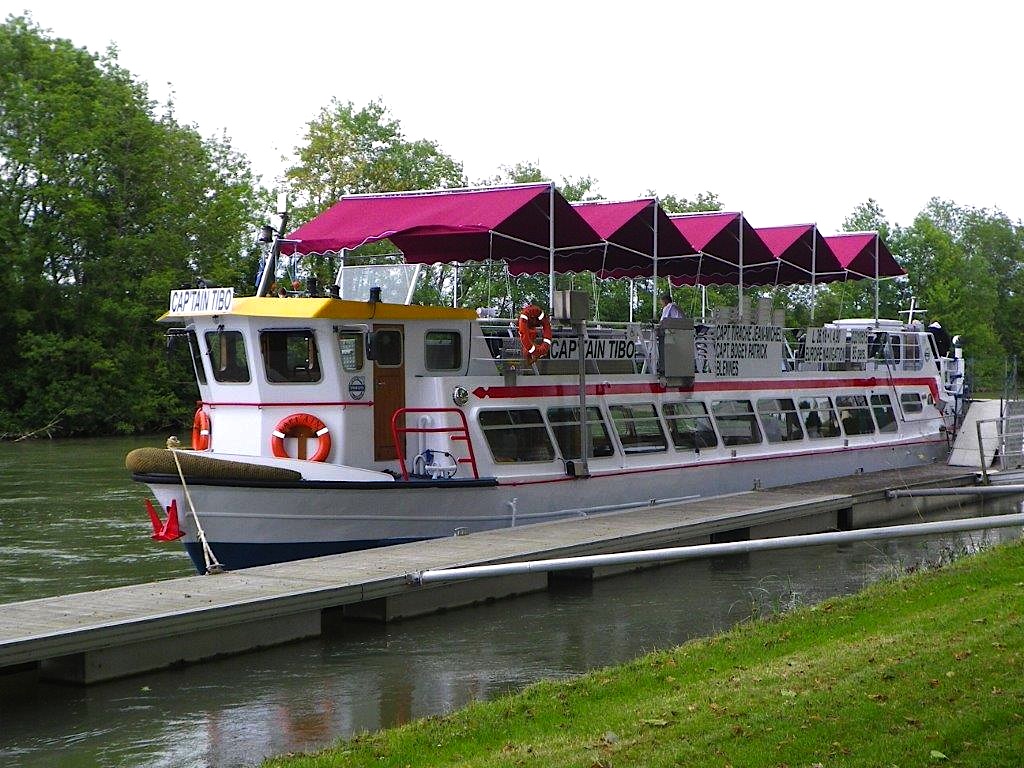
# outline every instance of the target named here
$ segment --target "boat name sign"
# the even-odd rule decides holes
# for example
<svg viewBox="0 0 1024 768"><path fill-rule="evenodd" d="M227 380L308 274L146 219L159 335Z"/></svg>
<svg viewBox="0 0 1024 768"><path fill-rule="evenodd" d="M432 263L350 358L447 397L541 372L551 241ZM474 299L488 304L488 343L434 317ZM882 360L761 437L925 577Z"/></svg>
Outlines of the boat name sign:
<svg viewBox="0 0 1024 768"><path fill-rule="evenodd" d="M168 314L185 316L221 314L230 310L233 300L233 288L229 287L205 288L175 290L171 292Z"/></svg>
<svg viewBox="0 0 1024 768"><path fill-rule="evenodd" d="M584 351L586 359L609 360L630 360L634 358L636 353L635 341L625 338L587 338L585 342ZM578 359L579 340L575 338L559 338L552 341L549 357L554 360L563 360Z"/></svg>

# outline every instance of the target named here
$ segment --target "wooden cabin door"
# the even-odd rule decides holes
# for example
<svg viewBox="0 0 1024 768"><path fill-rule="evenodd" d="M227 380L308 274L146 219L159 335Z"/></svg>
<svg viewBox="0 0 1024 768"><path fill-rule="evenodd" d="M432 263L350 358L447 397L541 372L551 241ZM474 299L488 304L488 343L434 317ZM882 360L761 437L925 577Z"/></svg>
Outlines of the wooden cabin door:
<svg viewBox="0 0 1024 768"><path fill-rule="evenodd" d="M391 427L392 417L395 411L405 406L404 334L402 326L374 324L374 331L377 335L378 351L378 359L374 360L373 374L374 380L374 460L379 461L398 459L398 455Z"/></svg>

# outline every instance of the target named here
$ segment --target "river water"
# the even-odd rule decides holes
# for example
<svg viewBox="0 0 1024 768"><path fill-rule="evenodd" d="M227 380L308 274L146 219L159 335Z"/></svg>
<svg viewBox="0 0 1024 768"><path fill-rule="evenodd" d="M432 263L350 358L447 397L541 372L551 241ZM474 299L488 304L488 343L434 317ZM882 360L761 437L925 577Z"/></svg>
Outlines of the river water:
<svg viewBox="0 0 1024 768"><path fill-rule="evenodd" d="M350 624L336 635L175 670L82 688L43 683L33 686L0 683L0 766L165 766L169 768L232 767L258 764L265 756L318 749L342 737L456 709L473 700L490 698L545 678L565 678L723 629L756 613L772 612L854 590L896 571L1016 535L1011 529L946 537L826 547L690 562L389 625ZM130 482L122 458L133 447L162 444L162 438L0 443L0 603L191 574L192 568L180 547L151 543L143 502L147 490ZM1006 498L979 506L958 505L941 516L954 517L1016 511L1019 501Z"/></svg>

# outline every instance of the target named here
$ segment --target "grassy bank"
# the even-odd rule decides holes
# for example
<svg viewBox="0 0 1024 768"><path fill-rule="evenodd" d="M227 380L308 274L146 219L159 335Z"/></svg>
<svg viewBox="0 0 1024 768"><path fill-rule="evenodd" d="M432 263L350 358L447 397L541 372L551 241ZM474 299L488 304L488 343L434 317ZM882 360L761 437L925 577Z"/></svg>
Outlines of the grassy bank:
<svg viewBox="0 0 1024 768"><path fill-rule="evenodd" d="M270 761L267 765L288 768L312 766L576 766L587 768L618 766L925 766L929 765L1022 766L1024 757L1024 547L1020 542L965 559L937 571L919 573L875 586L856 596L830 600L771 621L751 622L730 632L566 682L536 684L517 695L472 705L450 716L419 721L404 727L355 738L319 755Z"/></svg>

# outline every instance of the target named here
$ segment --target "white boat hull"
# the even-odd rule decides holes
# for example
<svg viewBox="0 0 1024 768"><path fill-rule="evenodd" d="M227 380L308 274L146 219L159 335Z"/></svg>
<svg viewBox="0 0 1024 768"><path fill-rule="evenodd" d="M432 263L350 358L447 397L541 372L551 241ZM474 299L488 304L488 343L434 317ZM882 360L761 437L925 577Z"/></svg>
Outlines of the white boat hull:
<svg viewBox="0 0 1024 768"><path fill-rule="evenodd" d="M693 497L700 497L926 464L944 458L948 450L944 437L921 437L916 439L811 450L710 459L682 465L597 472L585 480L559 476L490 482L299 482L285 486L224 481L188 482L188 492L208 541L221 564L230 569L560 519L585 516L615 509ZM190 504L176 478L140 478L150 486L165 509L176 504L187 550L200 571L205 569Z"/></svg>

